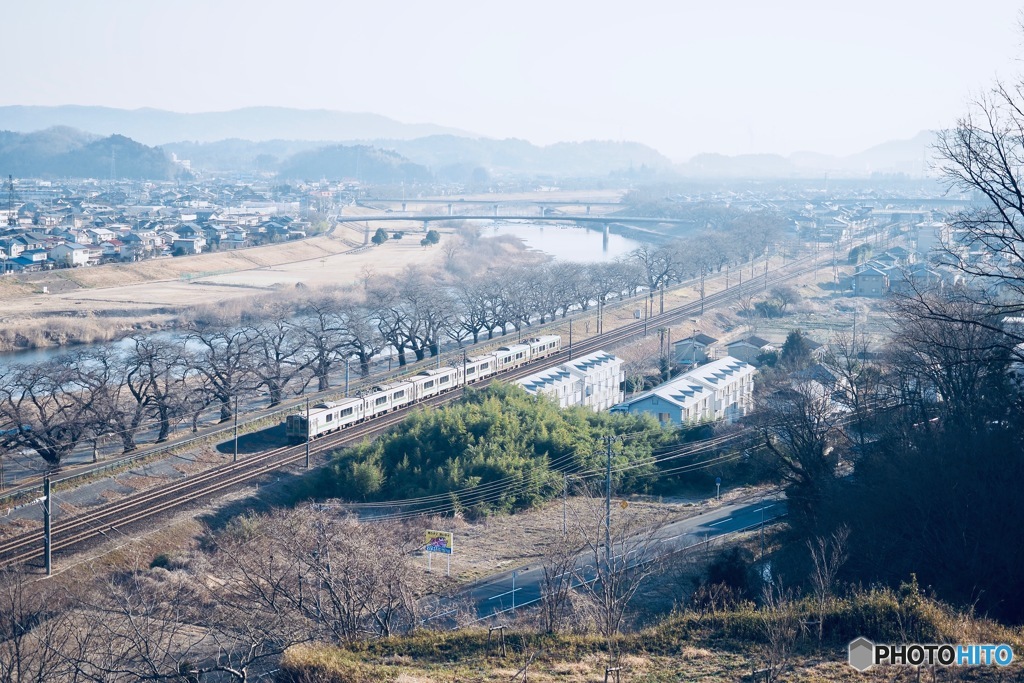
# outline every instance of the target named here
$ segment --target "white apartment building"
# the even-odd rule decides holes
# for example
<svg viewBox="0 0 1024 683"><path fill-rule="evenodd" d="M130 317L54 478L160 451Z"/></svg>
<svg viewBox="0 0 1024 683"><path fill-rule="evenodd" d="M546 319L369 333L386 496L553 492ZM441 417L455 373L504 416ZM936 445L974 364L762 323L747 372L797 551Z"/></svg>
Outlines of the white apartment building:
<svg viewBox="0 0 1024 683"><path fill-rule="evenodd" d="M679 425L722 420L733 421L750 412L753 405L753 379L757 368L737 358L726 357L688 371L649 391L645 392L615 406L612 412L647 413L658 419L661 423Z"/></svg>
<svg viewBox="0 0 1024 683"><path fill-rule="evenodd" d="M557 400L560 408L575 406L585 406L597 412L608 409L622 401L624 395L622 389L624 374L621 359L605 351L597 351L552 368L541 371L516 381L530 394L549 396Z"/></svg>

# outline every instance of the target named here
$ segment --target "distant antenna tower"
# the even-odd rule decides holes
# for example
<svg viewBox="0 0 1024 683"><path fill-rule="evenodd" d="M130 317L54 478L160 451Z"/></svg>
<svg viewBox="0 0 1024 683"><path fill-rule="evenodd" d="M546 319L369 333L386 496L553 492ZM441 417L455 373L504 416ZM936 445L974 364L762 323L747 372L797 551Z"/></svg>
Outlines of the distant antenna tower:
<svg viewBox="0 0 1024 683"><path fill-rule="evenodd" d="M111 161L110 180L112 184L115 182L116 176L116 150L112 145L111 152Z"/></svg>
<svg viewBox="0 0 1024 683"><path fill-rule="evenodd" d="M13 180L13 176L9 174L5 189L7 190L8 198L7 206L8 212L7 225L13 227L18 225L18 219L14 210L15 196L15 189Z"/></svg>

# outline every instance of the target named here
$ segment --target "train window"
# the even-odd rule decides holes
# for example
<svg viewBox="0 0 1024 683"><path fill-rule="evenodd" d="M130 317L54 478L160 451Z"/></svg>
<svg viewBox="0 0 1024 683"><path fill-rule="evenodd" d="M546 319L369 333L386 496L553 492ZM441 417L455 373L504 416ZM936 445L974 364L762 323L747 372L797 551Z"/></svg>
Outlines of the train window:
<svg viewBox="0 0 1024 683"><path fill-rule="evenodd" d="M328 413L328 414L325 415L325 421L328 422L332 421L333 419L333 414Z"/></svg>
<svg viewBox="0 0 1024 683"><path fill-rule="evenodd" d="M353 412L353 407L349 407L344 409L339 413L339 418L346 417L352 414Z"/></svg>
<svg viewBox="0 0 1024 683"><path fill-rule="evenodd" d="M438 379L439 384L447 383L450 379L450 376L446 375L441 377Z"/></svg>
<svg viewBox="0 0 1024 683"><path fill-rule="evenodd" d="M378 406L385 404L388 400L388 398L385 394L385 396L378 397L375 401L375 405Z"/></svg>
<svg viewBox="0 0 1024 683"><path fill-rule="evenodd" d="M423 388L426 389L432 388L434 385L434 381L432 380L423 383Z"/></svg>
<svg viewBox="0 0 1024 683"><path fill-rule="evenodd" d="M471 367L467 367L466 371L466 375L468 375L475 374L476 368Z"/></svg>
<svg viewBox="0 0 1024 683"><path fill-rule="evenodd" d="M403 398L405 394L405 390L401 390L394 393L392 396L393 399L398 399Z"/></svg>
<svg viewBox="0 0 1024 683"><path fill-rule="evenodd" d="M481 370L485 370L489 368L489 363L483 363L480 367Z"/></svg>

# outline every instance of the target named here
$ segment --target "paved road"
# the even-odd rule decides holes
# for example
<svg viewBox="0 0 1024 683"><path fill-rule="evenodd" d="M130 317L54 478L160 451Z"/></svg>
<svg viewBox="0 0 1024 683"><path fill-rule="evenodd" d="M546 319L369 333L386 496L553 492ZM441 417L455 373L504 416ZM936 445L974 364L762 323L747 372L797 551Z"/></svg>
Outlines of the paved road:
<svg viewBox="0 0 1024 683"><path fill-rule="evenodd" d="M786 504L779 493L755 502L744 502L729 504L696 516L674 522L660 529L655 535L656 543L652 548L653 552L662 556L682 551L730 534L759 527L763 523L767 525L786 514ZM459 597L470 597L475 603L478 616L482 619L498 614L512 611L516 608L536 602L540 599L543 568L537 563L518 568L466 589ZM587 560L582 554L575 572L585 580L593 580L594 570L586 564ZM652 559L639 557L631 563ZM579 578L572 583L579 585Z"/></svg>

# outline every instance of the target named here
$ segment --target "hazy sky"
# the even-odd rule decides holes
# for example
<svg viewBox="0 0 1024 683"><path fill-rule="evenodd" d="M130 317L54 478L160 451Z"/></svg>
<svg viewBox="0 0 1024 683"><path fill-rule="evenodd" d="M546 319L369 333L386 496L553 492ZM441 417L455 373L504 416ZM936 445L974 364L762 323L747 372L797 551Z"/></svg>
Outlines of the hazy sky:
<svg viewBox="0 0 1024 683"><path fill-rule="evenodd" d="M224 110L256 104L380 113L402 121L437 123L495 137L520 137L544 145L558 140L629 139L648 143L678 161L700 152L726 153L815 151L844 154L953 123L968 101L999 77L1013 79L1020 69L1024 35L1018 27L1020 6L1007 0L706 1L452 1L173 0L36 0L7 3L2 15L6 69L0 81L0 104L88 104L127 108L152 107L187 112Z"/></svg>

